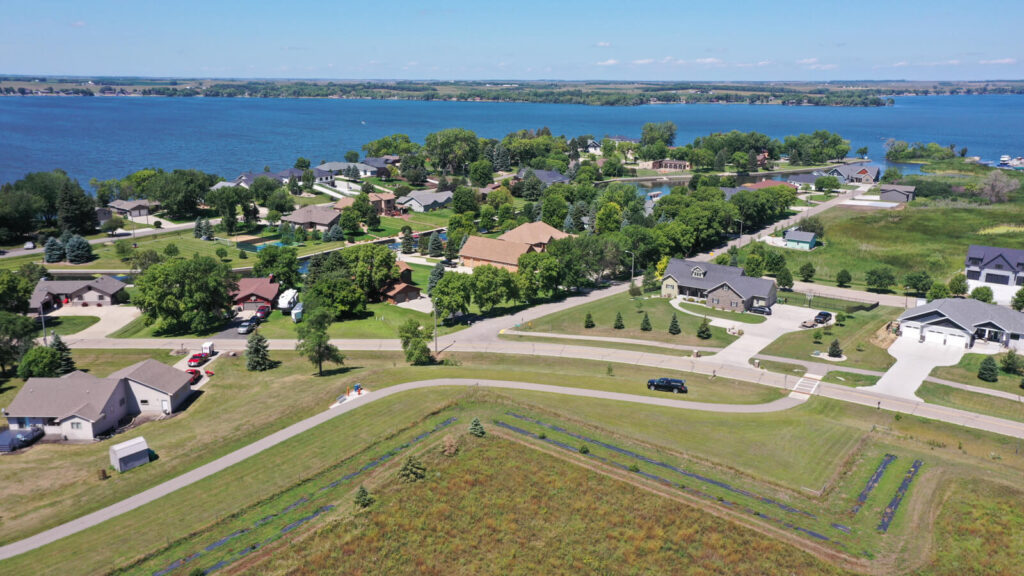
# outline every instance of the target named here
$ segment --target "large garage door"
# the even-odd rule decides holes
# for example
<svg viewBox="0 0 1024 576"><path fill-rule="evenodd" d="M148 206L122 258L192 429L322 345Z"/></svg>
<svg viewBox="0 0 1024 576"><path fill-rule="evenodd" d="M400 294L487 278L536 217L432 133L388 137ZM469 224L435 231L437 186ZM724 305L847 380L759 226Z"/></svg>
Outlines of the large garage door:
<svg viewBox="0 0 1024 576"><path fill-rule="evenodd" d="M940 331L932 329L925 329L925 338L926 342L936 343L941 344L945 342L946 334Z"/></svg>
<svg viewBox="0 0 1024 576"><path fill-rule="evenodd" d="M947 345L956 347L965 348L967 343L966 335L960 334L948 334L946 340Z"/></svg>
<svg viewBox="0 0 1024 576"><path fill-rule="evenodd" d="M1006 275L999 274L987 273L985 277L985 282L993 284L1004 285L1010 285L1010 277Z"/></svg>
<svg viewBox="0 0 1024 576"><path fill-rule="evenodd" d="M905 327L901 327L902 337L916 341L920 340L920 327L915 326L913 327L903 326Z"/></svg>

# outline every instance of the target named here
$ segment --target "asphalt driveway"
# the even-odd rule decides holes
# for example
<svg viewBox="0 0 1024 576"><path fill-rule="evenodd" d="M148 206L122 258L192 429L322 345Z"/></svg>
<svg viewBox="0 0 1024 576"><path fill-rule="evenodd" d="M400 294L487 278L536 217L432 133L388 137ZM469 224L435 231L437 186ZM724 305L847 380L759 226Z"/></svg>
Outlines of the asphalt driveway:
<svg viewBox="0 0 1024 576"><path fill-rule="evenodd" d="M915 393L925 379L935 367L955 365L959 362L965 352L965 347L954 345L946 345L930 342L919 342L912 338L898 338L888 349L889 354L896 358L896 362L881 378L876 385L863 388L864 390L915 401L922 402Z"/></svg>

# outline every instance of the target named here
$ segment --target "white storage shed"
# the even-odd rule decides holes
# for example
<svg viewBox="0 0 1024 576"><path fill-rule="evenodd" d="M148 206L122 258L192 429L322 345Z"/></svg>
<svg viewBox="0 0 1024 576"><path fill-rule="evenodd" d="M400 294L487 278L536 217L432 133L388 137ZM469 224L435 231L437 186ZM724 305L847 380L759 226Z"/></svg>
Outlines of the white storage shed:
<svg viewBox="0 0 1024 576"><path fill-rule="evenodd" d="M150 461L150 455L148 445L143 437L138 437L131 440L114 445L110 447L109 452L111 466L119 472L125 472L133 468L146 464Z"/></svg>

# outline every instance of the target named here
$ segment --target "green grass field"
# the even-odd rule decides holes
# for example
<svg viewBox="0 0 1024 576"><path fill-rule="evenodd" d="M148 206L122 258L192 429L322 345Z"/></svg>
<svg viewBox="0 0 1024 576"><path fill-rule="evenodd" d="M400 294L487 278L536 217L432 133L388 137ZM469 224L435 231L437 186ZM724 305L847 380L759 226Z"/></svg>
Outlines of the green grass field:
<svg viewBox="0 0 1024 576"><path fill-rule="evenodd" d="M713 338L706 340L697 339L696 332L702 319L673 309L666 298L632 299L626 292L606 297L591 304L582 305L548 315L519 326L519 330L649 340L687 345L697 345L713 347L724 347L736 338L726 333L723 328L711 327ZM682 333L674 336L667 332L673 313L676 314ZM647 312L653 329L647 332L640 330L643 312ZM625 329L613 329L616 313L622 313ZM589 329L584 328L584 318L589 311L592 315L596 327Z"/></svg>
<svg viewBox="0 0 1024 576"><path fill-rule="evenodd" d="M965 390L930 382L923 382L915 394L927 402L1010 420L1024 422L1024 403Z"/></svg>
<svg viewBox="0 0 1024 576"><path fill-rule="evenodd" d="M856 373L840 371L829 371L822 381L854 387L871 386L876 384L880 378L879 376L868 375Z"/></svg>
<svg viewBox="0 0 1024 576"><path fill-rule="evenodd" d="M527 342L533 342L568 346L572 345L633 351L657 354L688 357L693 355L691 350L678 350L659 346L628 343L610 342L582 338L578 339L569 339L550 337L501 334L498 338L512 341ZM706 357L714 354L710 352L701 353Z"/></svg>
<svg viewBox="0 0 1024 576"><path fill-rule="evenodd" d="M69 315L67 316L46 316L45 325L46 335L50 335L52 331L61 336L71 335L81 331L98 322L101 318L94 316L77 316ZM36 337L42 337L44 333L40 322L40 329Z"/></svg>
<svg viewBox="0 0 1024 576"><path fill-rule="evenodd" d="M732 312L713 308L699 304L684 302L679 302L678 305L682 308L693 312L703 316L707 316L713 318L720 318L748 324L759 324L766 321L766 317L758 314L743 312Z"/></svg>
<svg viewBox="0 0 1024 576"><path fill-rule="evenodd" d="M803 360L816 360L812 353L816 351L827 354L829 346L833 339L838 339L847 360L835 363L837 369L841 370L844 365L863 369L884 371L896 361L887 351L874 343L873 338L878 330L897 316L899 310L889 307L880 306L872 310L849 314L843 326L831 326L831 335L824 333L820 343L815 343L813 336L818 329L806 329L785 334L761 351L760 354L778 356Z"/></svg>
<svg viewBox="0 0 1024 576"><path fill-rule="evenodd" d="M990 388L1007 392L1024 395L1024 389L1021 376L1007 373L999 369L998 382L989 382L979 379L977 376L981 363L987 355L971 353L963 354L963 356L957 365L937 367L931 372L931 376L965 384L981 387ZM1000 356L996 356L997 365L998 367Z"/></svg>
<svg viewBox="0 0 1024 576"><path fill-rule="evenodd" d="M836 274L844 268L852 274L854 287L865 289L865 273L874 267L886 265L894 269L897 275L910 271L926 271L938 280L945 281L963 268L966 246L970 244L992 245L993 238L979 232L996 225L1017 223L1024 219L1024 205L1013 203L989 205L936 203L928 207L912 204L901 210L864 210L844 206L832 208L819 215L825 226L825 244L810 252L784 250L790 270L795 272L806 262L811 262L816 268L815 282L834 285ZM1024 248L1024 231L1000 234L997 245L1009 248ZM749 247L741 251L740 265L749 251Z"/></svg>

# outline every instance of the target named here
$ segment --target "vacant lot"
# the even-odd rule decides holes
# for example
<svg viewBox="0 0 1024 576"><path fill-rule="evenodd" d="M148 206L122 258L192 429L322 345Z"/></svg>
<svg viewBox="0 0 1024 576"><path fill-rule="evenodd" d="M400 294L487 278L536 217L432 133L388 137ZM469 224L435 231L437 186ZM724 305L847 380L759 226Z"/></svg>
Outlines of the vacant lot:
<svg viewBox="0 0 1024 576"><path fill-rule="evenodd" d="M969 353L963 355L960 362L954 366L937 367L932 371L931 376L980 387L990 388L1007 392L1024 395L1024 388L1021 376L1005 372L1000 368L997 382L987 382L977 377L981 362L988 355ZM998 366L1003 355L999 355L995 357Z"/></svg>
<svg viewBox="0 0 1024 576"><path fill-rule="evenodd" d="M916 390L916 395L927 402L1000 418L1018 421L1024 421L1024 403L1017 401L992 396L930 382L925 382Z"/></svg>
<svg viewBox="0 0 1024 576"><path fill-rule="evenodd" d="M847 360L834 363L839 371L844 366L883 371L896 361L887 351L874 342L874 336L886 323L897 317L899 310L889 307L880 306L870 311L862 311L848 315L842 326L829 326L830 334L826 334L826 329L816 328L802 330L785 334L760 352L761 354L787 357L806 361L810 360L828 362L827 360L815 358L812 353L816 351L826 356L832 341L837 338ZM814 336L817 331L822 331L820 342L815 342Z"/></svg>
<svg viewBox="0 0 1024 576"><path fill-rule="evenodd" d="M702 318L674 310L665 298L631 298L626 292L604 298L593 303L578 306L542 317L520 326L520 330L594 336L628 338L659 341L684 345L698 345L716 347L724 347L736 338L725 333L723 328L711 327L713 338L706 340L697 339L696 333ZM673 336L667 332L673 313L677 316L682 333ZM640 327L645 311L650 317L652 331L642 331ZM588 329L584 328L584 322L587 312L592 315L595 327ZM613 328L617 313L622 315L625 329Z"/></svg>
<svg viewBox="0 0 1024 576"><path fill-rule="evenodd" d="M808 252L797 250L782 250L793 274L806 262L811 262L816 270L815 282L835 285L836 273L845 268L852 274L854 287L865 288L865 272L882 264L889 266L899 275L911 271L926 271L938 280L945 281L963 268L966 248L969 244L996 245L1009 248L1024 248L1024 231L1013 231L994 236L980 233L994 225L1019 223L1024 217L1024 205L1016 203L989 205L935 203L931 206L910 205L900 210L862 210L844 206L833 207L819 216L825 226L825 245Z"/></svg>

